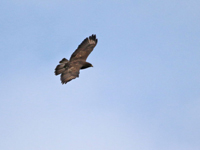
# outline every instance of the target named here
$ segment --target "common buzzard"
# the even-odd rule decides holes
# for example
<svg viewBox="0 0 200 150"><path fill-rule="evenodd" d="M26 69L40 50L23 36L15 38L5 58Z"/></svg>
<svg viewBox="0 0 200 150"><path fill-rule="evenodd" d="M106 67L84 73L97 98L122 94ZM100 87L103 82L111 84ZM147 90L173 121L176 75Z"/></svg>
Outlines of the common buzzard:
<svg viewBox="0 0 200 150"><path fill-rule="evenodd" d="M73 79L74 79L77 77L79 77L79 70L81 69L85 69L89 67L93 67L91 63L87 62L86 61L87 58L92 51L96 45L98 40L96 39L96 35L92 35L88 37L90 38L85 38L82 42L74 52L71 56L70 59L71 60L68 60L65 58L62 59L59 63L55 69L55 75L57 75L61 74L60 81L61 79L62 84L65 84Z"/></svg>

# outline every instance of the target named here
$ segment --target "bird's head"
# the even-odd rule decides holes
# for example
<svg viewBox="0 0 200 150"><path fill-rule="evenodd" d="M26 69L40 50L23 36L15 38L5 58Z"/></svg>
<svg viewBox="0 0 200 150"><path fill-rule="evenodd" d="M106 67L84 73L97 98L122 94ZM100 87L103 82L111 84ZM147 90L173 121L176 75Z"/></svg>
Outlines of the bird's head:
<svg viewBox="0 0 200 150"><path fill-rule="evenodd" d="M91 63L85 62L81 68L81 69L85 69L90 67L94 67L93 66Z"/></svg>

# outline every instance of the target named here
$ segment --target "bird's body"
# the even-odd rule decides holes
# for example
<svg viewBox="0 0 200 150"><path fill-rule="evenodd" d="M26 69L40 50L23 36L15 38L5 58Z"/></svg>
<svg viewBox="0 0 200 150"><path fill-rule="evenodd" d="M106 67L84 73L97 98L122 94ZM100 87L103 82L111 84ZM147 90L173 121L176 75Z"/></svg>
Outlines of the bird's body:
<svg viewBox="0 0 200 150"><path fill-rule="evenodd" d="M77 77L79 77L79 70L81 69L85 69L89 67L92 67L92 64L87 62L86 61L87 58L92 51L96 45L98 40L96 39L96 35L91 35L90 37L83 40L83 41L78 47L72 55L71 54L70 60L68 60L65 58L62 59L59 63L55 69L55 75L57 75L61 74L61 80L62 84L65 84L73 79L74 79Z"/></svg>

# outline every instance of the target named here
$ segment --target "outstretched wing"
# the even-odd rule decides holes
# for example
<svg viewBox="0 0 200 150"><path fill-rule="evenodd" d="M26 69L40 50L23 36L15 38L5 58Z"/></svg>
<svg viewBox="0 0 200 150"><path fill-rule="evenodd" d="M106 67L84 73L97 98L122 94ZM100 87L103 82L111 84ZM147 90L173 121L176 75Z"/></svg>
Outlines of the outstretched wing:
<svg viewBox="0 0 200 150"><path fill-rule="evenodd" d="M86 61L87 58L92 51L96 45L98 41L98 39L96 39L96 35L91 35L90 37L83 40L83 42L82 42L71 56L70 61L74 60L81 59Z"/></svg>
<svg viewBox="0 0 200 150"><path fill-rule="evenodd" d="M79 71L82 65L81 63L77 62L73 63L71 63L67 68L66 66L65 71L63 71L60 78L63 85L64 84L65 84L73 79L76 79L74 78L79 77Z"/></svg>

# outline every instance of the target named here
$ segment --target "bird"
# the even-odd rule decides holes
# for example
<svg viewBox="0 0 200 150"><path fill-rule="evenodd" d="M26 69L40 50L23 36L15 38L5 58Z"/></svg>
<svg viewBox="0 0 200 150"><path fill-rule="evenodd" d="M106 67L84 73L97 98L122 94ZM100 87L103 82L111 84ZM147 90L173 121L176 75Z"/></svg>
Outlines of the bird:
<svg viewBox="0 0 200 150"><path fill-rule="evenodd" d="M93 50L96 45L97 45L98 39L97 39L95 34L92 34L92 35L84 39L82 42L75 51L74 51L69 60L65 58L62 59L56 67L54 72L56 76L59 75L60 75L60 79L62 84L65 84L75 78L79 77L80 69L85 69L93 66L91 63L87 62L86 61L86 60L89 55Z"/></svg>

